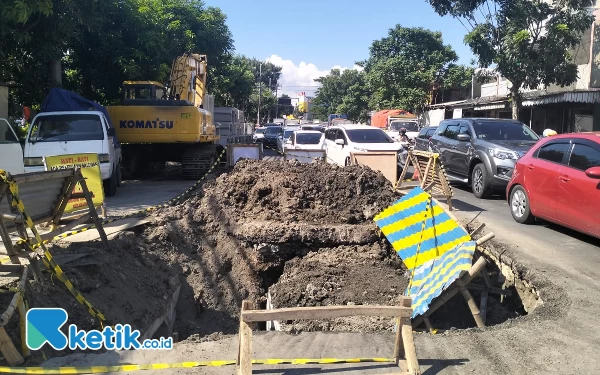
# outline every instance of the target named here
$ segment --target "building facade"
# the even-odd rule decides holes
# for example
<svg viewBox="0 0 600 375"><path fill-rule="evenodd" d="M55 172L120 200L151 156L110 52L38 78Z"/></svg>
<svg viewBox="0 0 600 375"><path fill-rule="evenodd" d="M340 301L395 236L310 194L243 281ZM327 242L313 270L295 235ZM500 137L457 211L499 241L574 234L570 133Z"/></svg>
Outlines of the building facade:
<svg viewBox="0 0 600 375"><path fill-rule="evenodd" d="M530 126L539 135L548 127L560 133L594 131L600 131L600 8L598 2L593 10L596 17L594 24L582 36L581 42L572 52L575 62L578 66L578 80L571 85L563 87L555 85L541 86L533 90L521 90L523 98L519 112L519 120ZM474 78L470 94L466 99L454 97L452 101L439 102L433 101L422 114L423 125L437 125L441 120L460 117L479 117L512 118L512 110L508 96L511 84L505 77L496 76L483 83L477 83Z"/></svg>

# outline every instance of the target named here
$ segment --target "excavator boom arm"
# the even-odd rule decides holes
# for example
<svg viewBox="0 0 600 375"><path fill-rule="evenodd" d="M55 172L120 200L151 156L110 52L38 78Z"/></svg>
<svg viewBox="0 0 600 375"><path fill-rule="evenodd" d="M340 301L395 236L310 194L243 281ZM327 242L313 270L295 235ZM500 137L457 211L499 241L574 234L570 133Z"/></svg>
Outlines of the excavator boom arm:
<svg viewBox="0 0 600 375"><path fill-rule="evenodd" d="M194 54L184 54L174 60L171 70L169 88L169 98L176 99L186 100L197 107L202 107L206 92L207 62L206 55Z"/></svg>

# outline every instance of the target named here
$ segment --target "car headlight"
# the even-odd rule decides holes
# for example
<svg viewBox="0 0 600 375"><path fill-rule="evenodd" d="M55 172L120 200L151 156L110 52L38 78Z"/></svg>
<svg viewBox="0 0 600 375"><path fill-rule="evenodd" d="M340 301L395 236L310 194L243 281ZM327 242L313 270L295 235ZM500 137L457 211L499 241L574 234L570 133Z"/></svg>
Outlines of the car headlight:
<svg viewBox="0 0 600 375"><path fill-rule="evenodd" d="M109 154L99 154L99 159L100 163L106 163L110 162L110 158Z"/></svg>
<svg viewBox="0 0 600 375"><path fill-rule="evenodd" d="M25 157L24 160L24 165L27 166L42 166L44 165L42 157Z"/></svg>
<svg viewBox="0 0 600 375"><path fill-rule="evenodd" d="M492 157L503 160L517 160L520 158L519 154L513 151L509 151L494 149L490 149L489 152Z"/></svg>

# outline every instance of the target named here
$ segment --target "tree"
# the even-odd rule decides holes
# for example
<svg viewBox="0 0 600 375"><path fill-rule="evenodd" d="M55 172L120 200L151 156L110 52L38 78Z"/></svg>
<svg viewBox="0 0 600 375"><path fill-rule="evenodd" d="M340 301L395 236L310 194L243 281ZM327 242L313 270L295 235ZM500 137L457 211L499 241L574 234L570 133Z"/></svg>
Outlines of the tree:
<svg viewBox="0 0 600 375"><path fill-rule="evenodd" d="M223 76L238 76L240 66L239 61L233 58L233 39L225 22L227 18L220 9L206 6L199 0L9 0L10 5L0 4L0 31L4 37L0 42L0 52L3 58L0 68L0 81L16 81L21 86L11 93L20 104L33 105L41 103L48 91L49 66L57 66L56 61L61 62L65 88L75 91L91 99L107 105L120 101L120 88L124 80L153 80L166 83L173 59L188 51L207 55L209 64L208 87L218 89L220 82L225 81L233 87L229 100L235 102L246 101L251 92L247 90L243 79L222 79ZM217 91L217 102L221 99Z"/></svg>
<svg viewBox="0 0 600 375"><path fill-rule="evenodd" d="M520 92L521 88L536 89L541 85L556 84L560 86L570 85L577 80L577 66L573 61L572 49L580 43L582 33L591 27L594 17L589 10L594 4L589 0L544 1L540 0L490 0L491 2L484 0L428 0L439 15L450 15L460 20L469 31L465 37L465 41L478 58L479 66L485 68L495 65L496 70L511 82L510 97L512 104L512 117L517 120L521 98Z"/></svg>
<svg viewBox="0 0 600 375"><path fill-rule="evenodd" d="M422 28L406 28L396 24L395 28L389 30L387 37L373 42L368 60L359 63L364 67L366 85L370 93L369 106L374 109L402 108L411 111L419 110L427 101L433 85L443 86L449 83L444 80L453 76L451 69L456 69L454 63L459 59L452 47L443 43L442 34Z"/></svg>
<svg viewBox="0 0 600 375"><path fill-rule="evenodd" d="M269 88L271 91L275 91L277 87L281 74L282 67L274 65L273 63L267 62L262 61L255 58L250 59L246 58L251 66L255 79L257 83L262 80L263 87Z"/></svg>
<svg viewBox="0 0 600 375"><path fill-rule="evenodd" d="M213 78L211 88L211 92L215 97L215 105L220 106L231 106L242 109L246 108L249 102L250 97L255 89L256 81L252 71L252 67L247 59L242 56L231 56L218 76Z"/></svg>
<svg viewBox="0 0 600 375"><path fill-rule="evenodd" d="M268 89L263 88L261 96L260 109L261 119L257 122L258 102L259 92L258 87L252 94L249 99L249 103L245 110L245 114L248 121L262 124L266 122L270 119L274 118L277 103L277 99L272 91Z"/></svg>
<svg viewBox="0 0 600 375"><path fill-rule="evenodd" d="M312 102L311 111L314 118L327 119L329 114L336 113L342 113L347 115L350 120L365 122L368 111L368 100L369 92L365 85L365 77L363 72L356 70L344 70L343 72L338 69L333 69L328 75L317 79L314 81L321 83Z"/></svg>

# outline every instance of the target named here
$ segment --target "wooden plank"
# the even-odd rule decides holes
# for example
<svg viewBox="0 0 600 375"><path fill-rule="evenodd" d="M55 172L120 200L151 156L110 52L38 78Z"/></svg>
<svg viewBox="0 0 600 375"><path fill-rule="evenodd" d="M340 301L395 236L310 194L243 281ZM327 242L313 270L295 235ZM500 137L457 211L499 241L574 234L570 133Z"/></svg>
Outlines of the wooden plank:
<svg viewBox="0 0 600 375"><path fill-rule="evenodd" d="M77 178L79 182L85 196L90 211L89 213L94 223L102 241L105 246L108 246L108 241L107 236L102 226L102 223L99 218L95 207L92 200L91 195L86 184L85 180L81 174L80 170L76 170L78 175Z"/></svg>
<svg viewBox="0 0 600 375"><path fill-rule="evenodd" d="M485 327L485 323L481 316L481 312L477 304L471 294L465 286L465 285L460 279L456 279L455 283L458 287L459 290L466 302L476 323L479 328Z"/></svg>
<svg viewBox="0 0 600 375"><path fill-rule="evenodd" d="M398 364L400 360L405 358L405 351L404 344L402 340L402 326L407 324L411 325L410 317L405 317L403 318L399 318L396 328L396 337L395 341L394 358ZM403 297L401 301L400 306L407 308L411 308L412 304L412 297Z"/></svg>
<svg viewBox="0 0 600 375"><path fill-rule="evenodd" d="M237 363L237 375L252 375L252 328L244 321L243 316L244 312L252 308L251 302L245 299L242 303L240 318L239 343L239 347Z"/></svg>
<svg viewBox="0 0 600 375"><path fill-rule="evenodd" d="M20 354L15 347L10 337L6 331L4 327L0 327L0 350L9 366L14 366L22 364L24 361L23 357Z"/></svg>
<svg viewBox="0 0 600 375"><path fill-rule="evenodd" d="M277 320L281 321L286 320L311 319L325 319L354 316L363 316L402 317L410 317L412 313L410 308L399 306L380 306L359 305L355 306L329 306L307 307L284 308L271 310L252 310L242 311L242 317L245 322L263 322L273 320Z"/></svg>
<svg viewBox="0 0 600 375"><path fill-rule="evenodd" d="M110 239L122 231L149 223L149 219L145 218L128 218L124 219L118 220L102 226L106 234L108 239ZM62 239L60 241L74 243L87 242L99 239L101 234L94 230L88 230Z"/></svg>
<svg viewBox="0 0 600 375"><path fill-rule="evenodd" d="M482 237L477 240L476 241L477 245L479 246L495 237L495 234L492 232L489 233Z"/></svg>
<svg viewBox="0 0 600 375"><path fill-rule="evenodd" d="M67 204L73 193L74 183L74 175L73 175L66 178L63 184L62 191L54 205L51 212L53 216L52 223L56 226L58 225L61 217L65 209Z"/></svg>
<svg viewBox="0 0 600 375"><path fill-rule="evenodd" d="M473 230L470 234L471 237L475 236L477 234L482 230L484 229L485 225L485 223L481 223L480 225Z"/></svg>
<svg viewBox="0 0 600 375"><path fill-rule="evenodd" d="M16 175L12 175L14 181L18 184L33 182L46 181L50 179L59 179L68 177L74 175L74 169L63 169L65 170L35 172L24 174Z"/></svg>
<svg viewBox="0 0 600 375"><path fill-rule="evenodd" d="M414 342L413 333L412 328L410 324L402 325L402 340L404 344L404 347L408 370L409 373L413 375L419 375L421 374L416 352L416 348Z"/></svg>

